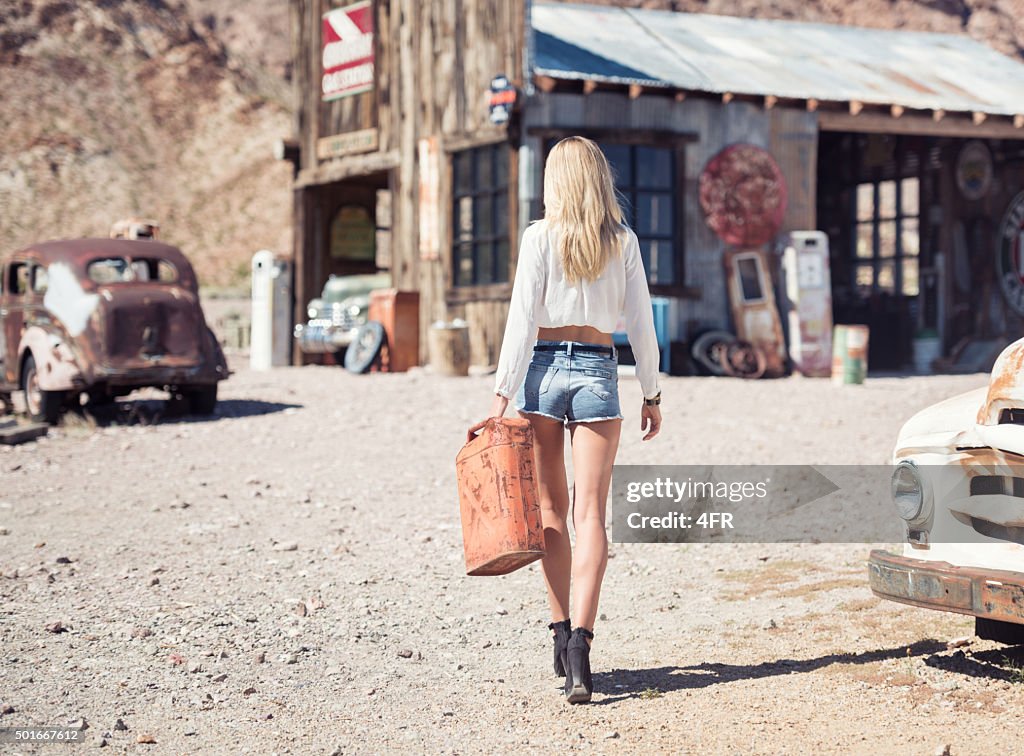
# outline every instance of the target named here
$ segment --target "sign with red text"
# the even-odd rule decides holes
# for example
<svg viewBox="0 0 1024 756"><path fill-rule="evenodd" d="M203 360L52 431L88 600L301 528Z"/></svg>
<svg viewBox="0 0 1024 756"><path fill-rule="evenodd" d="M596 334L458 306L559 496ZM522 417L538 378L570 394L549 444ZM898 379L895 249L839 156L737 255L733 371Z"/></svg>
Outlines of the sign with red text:
<svg viewBox="0 0 1024 756"><path fill-rule="evenodd" d="M328 101L372 90L374 83L374 32L373 9L371 0L364 1L327 11L322 18L322 99Z"/></svg>

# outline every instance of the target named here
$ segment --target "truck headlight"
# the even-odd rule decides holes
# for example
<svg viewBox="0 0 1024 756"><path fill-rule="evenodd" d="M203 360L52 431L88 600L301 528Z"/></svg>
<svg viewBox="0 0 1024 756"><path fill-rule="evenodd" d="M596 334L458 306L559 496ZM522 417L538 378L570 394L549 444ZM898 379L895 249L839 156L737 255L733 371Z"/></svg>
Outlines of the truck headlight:
<svg viewBox="0 0 1024 756"><path fill-rule="evenodd" d="M898 463L891 478L891 489L893 502L899 516L907 522L925 519L930 511L930 490L917 466L910 462L905 461Z"/></svg>

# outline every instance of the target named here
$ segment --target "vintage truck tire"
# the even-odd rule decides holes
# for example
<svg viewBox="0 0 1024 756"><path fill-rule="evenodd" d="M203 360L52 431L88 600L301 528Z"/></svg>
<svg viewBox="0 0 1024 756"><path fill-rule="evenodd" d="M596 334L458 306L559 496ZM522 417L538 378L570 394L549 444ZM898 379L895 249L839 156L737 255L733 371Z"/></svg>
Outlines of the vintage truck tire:
<svg viewBox="0 0 1024 756"><path fill-rule="evenodd" d="M192 414L201 415L211 415L215 412L217 401L217 394L218 384L198 386L186 388L182 392L188 403L188 409Z"/></svg>
<svg viewBox="0 0 1024 756"><path fill-rule="evenodd" d="M56 425L59 421L61 410L67 393L63 391L47 391L39 389L37 368L33 357L30 353L25 362L22 373L22 386L26 408L31 419L36 422L45 422L51 425Z"/></svg>
<svg viewBox="0 0 1024 756"><path fill-rule="evenodd" d="M379 355L385 340L385 333L383 325L376 321L369 320L360 327L355 335L351 344L347 347L344 358L344 367L348 370L355 373L366 373Z"/></svg>

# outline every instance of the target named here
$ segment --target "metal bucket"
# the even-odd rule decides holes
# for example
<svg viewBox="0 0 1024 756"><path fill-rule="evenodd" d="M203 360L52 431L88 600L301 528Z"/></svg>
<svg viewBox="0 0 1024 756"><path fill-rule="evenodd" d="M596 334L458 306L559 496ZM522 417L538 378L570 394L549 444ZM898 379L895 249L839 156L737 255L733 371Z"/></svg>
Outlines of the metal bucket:
<svg viewBox="0 0 1024 756"><path fill-rule="evenodd" d="M469 434L467 442L457 455L456 465L467 575L500 575L514 571L544 556L544 537L534 469L533 434L528 420L515 418L491 418L478 435Z"/></svg>
<svg viewBox="0 0 1024 756"><path fill-rule="evenodd" d="M837 325L834 329L833 337L832 380L833 384L862 384L866 378L867 368L869 330L867 326L859 325Z"/></svg>

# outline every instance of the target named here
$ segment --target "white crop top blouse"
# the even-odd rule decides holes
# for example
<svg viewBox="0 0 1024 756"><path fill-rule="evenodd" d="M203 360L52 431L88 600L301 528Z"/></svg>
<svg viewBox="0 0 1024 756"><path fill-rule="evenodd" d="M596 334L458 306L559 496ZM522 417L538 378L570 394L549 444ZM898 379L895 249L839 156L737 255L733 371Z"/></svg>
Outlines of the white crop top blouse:
<svg viewBox="0 0 1024 756"><path fill-rule="evenodd" d="M637 376L645 398L652 398L659 392L658 371L660 357L648 285L636 234L626 226L621 237L621 256L612 256L601 275L593 281L581 281L571 286L565 280L557 249L557 230L552 230L545 219L530 224L523 234L507 320L497 368L495 392L510 399L517 393L528 368L539 327L590 326L607 333L613 332L623 312L625 329L635 357Z"/></svg>

